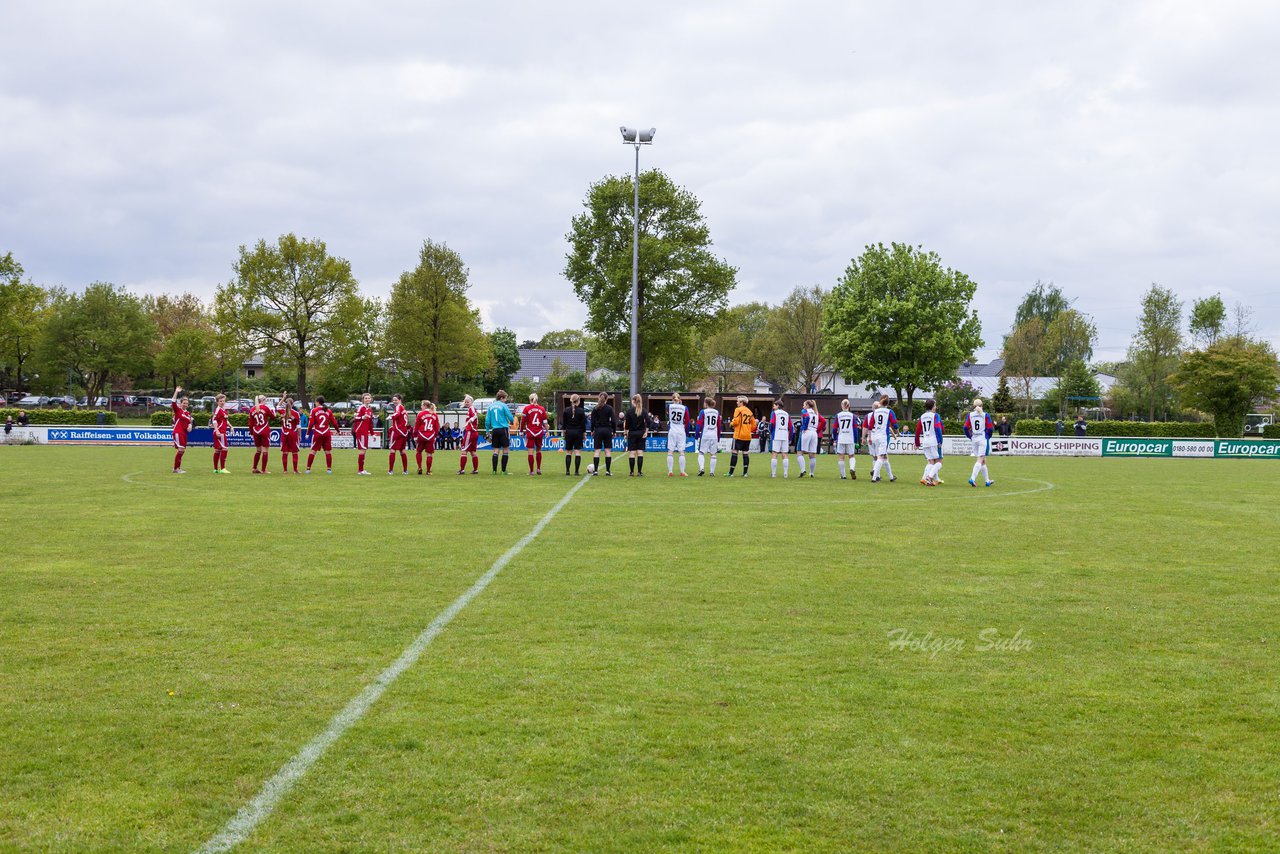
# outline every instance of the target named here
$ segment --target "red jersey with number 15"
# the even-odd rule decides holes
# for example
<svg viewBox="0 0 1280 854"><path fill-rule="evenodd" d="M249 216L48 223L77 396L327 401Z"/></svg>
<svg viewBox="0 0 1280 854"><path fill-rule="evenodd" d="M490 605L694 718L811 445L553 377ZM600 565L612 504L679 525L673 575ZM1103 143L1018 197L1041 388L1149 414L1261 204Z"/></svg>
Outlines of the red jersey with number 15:
<svg viewBox="0 0 1280 854"><path fill-rule="evenodd" d="M326 436L330 434L332 427L332 416L330 411L326 407L320 406L316 406L311 411L309 417L309 428L313 435Z"/></svg>
<svg viewBox="0 0 1280 854"><path fill-rule="evenodd" d="M291 408L282 408L278 412L282 425L282 434L296 438L299 432L301 415L298 411Z"/></svg>
<svg viewBox="0 0 1280 854"><path fill-rule="evenodd" d="M541 438L546 434L547 414L545 408L537 404L532 404L525 407L522 413L524 432L530 438Z"/></svg>

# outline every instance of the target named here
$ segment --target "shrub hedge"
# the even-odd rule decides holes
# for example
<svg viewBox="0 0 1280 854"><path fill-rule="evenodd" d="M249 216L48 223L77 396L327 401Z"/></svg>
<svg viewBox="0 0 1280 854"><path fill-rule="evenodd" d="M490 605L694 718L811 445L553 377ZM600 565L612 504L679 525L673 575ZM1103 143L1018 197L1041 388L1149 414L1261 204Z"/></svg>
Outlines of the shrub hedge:
<svg viewBox="0 0 1280 854"><path fill-rule="evenodd" d="M1121 421L1097 421L1088 423L1087 437L1107 436L1182 438L1215 438L1216 432L1212 422L1143 422ZM1015 425L1015 435L1028 436L1051 436L1056 434L1056 422L1051 420L1023 418ZM1074 436L1074 431L1072 422L1064 422L1064 436Z"/></svg>
<svg viewBox="0 0 1280 854"><path fill-rule="evenodd" d="M173 422L171 412L166 410L152 413L150 420L151 426L162 427L171 427ZM199 411L193 411L193 427L207 427L210 421L211 413ZM229 423L233 427L248 427L248 415L244 413L233 413L228 416ZM270 422L272 426L279 426L280 422L277 417L273 417Z"/></svg>
<svg viewBox="0 0 1280 854"><path fill-rule="evenodd" d="M1280 439L1280 424L1265 425L1263 434L1264 438L1273 439Z"/></svg>
<svg viewBox="0 0 1280 854"><path fill-rule="evenodd" d="M98 415L105 415L104 424L115 426L118 422L116 413L112 411L56 409L26 409L30 425L50 425L54 426L73 425L93 426L98 424ZM0 424L8 416L12 416L16 424L20 412L19 408L0 408Z"/></svg>

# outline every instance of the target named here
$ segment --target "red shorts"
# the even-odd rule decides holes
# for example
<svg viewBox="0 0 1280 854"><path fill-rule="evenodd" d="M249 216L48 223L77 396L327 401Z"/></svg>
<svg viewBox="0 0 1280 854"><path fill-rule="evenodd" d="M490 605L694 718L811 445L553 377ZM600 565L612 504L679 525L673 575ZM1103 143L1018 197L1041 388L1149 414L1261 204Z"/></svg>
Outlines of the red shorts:
<svg viewBox="0 0 1280 854"><path fill-rule="evenodd" d="M270 448L270 433L268 432L263 434L253 434L253 440L255 448Z"/></svg>
<svg viewBox="0 0 1280 854"><path fill-rule="evenodd" d="M174 448L177 450L185 450L187 445L187 437L186 433L179 433L175 432L172 437Z"/></svg>
<svg viewBox="0 0 1280 854"><path fill-rule="evenodd" d="M213 437L213 448L216 450L228 450L228 438L226 434L220 434L214 430Z"/></svg>
<svg viewBox="0 0 1280 854"><path fill-rule="evenodd" d="M370 441L370 433L353 433L354 446L357 450L364 451L368 450Z"/></svg>
<svg viewBox="0 0 1280 854"><path fill-rule="evenodd" d="M392 451L404 451L407 445L407 434L398 434L393 431L389 435L389 449Z"/></svg>
<svg viewBox="0 0 1280 854"><path fill-rule="evenodd" d="M478 433L469 431L463 433L461 439L460 450L465 453L468 452L475 453L477 448Z"/></svg>
<svg viewBox="0 0 1280 854"><path fill-rule="evenodd" d="M417 450L429 453L434 453L435 449L435 436L430 437L416 436L416 446Z"/></svg>
<svg viewBox="0 0 1280 854"><path fill-rule="evenodd" d="M321 451L330 452L332 447L331 434L327 433L323 435L313 432L311 448L314 451Z"/></svg>
<svg viewBox="0 0 1280 854"><path fill-rule="evenodd" d="M530 451L538 451L542 450L543 435L536 436L526 435L525 440L526 449Z"/></svg>
<svg viewBox="0 0 1280 854"><path fill-rule="evenodd" d="M285 453L298 453L299 449L299 433L281 433L281 451Z"/></svg>

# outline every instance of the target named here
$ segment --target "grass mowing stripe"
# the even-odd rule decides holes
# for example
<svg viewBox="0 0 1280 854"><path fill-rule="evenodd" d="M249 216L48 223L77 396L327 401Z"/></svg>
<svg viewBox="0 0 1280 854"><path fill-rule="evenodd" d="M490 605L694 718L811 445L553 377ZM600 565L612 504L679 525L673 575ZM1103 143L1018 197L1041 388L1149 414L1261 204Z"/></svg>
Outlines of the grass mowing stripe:
<svg viewBox="0 0 1280 854"><path fill-rule="evenodd" d="M497 559L489 569L425 628L394 662L332 718L326 729L307 744L269 779L255 797L237 812L222 830L197 850L202 854L228 851L245 840L261 822L267 818L292 787L344 732L361 719L391 684L417 661L436 636L474 599L482 593L503 568L531 543L591 477L587 476L580 479L534 526L527 534Z"/></svg>

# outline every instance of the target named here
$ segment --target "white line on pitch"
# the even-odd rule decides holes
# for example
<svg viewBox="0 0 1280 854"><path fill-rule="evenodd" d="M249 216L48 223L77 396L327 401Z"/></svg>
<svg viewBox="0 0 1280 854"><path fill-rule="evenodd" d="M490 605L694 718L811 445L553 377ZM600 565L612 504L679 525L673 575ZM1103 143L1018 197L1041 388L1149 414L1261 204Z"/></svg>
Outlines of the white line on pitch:
<svg viewBox="0 0 1280 854"><path fill-rule="evenodd" d="M526 535L496 560L482 576L429 624L394 662L332 718L326 729L310 741L269 779L254 798L242 807L222 829L197 850L202 854L227 851L244 841L262 821L268 818L280 801L332 744L362 717L392 683L419 659L427 647L459 613L488 586L504 567L529 545L590 478L586 476L579 480L560 501L547 512Z"/></svg>

